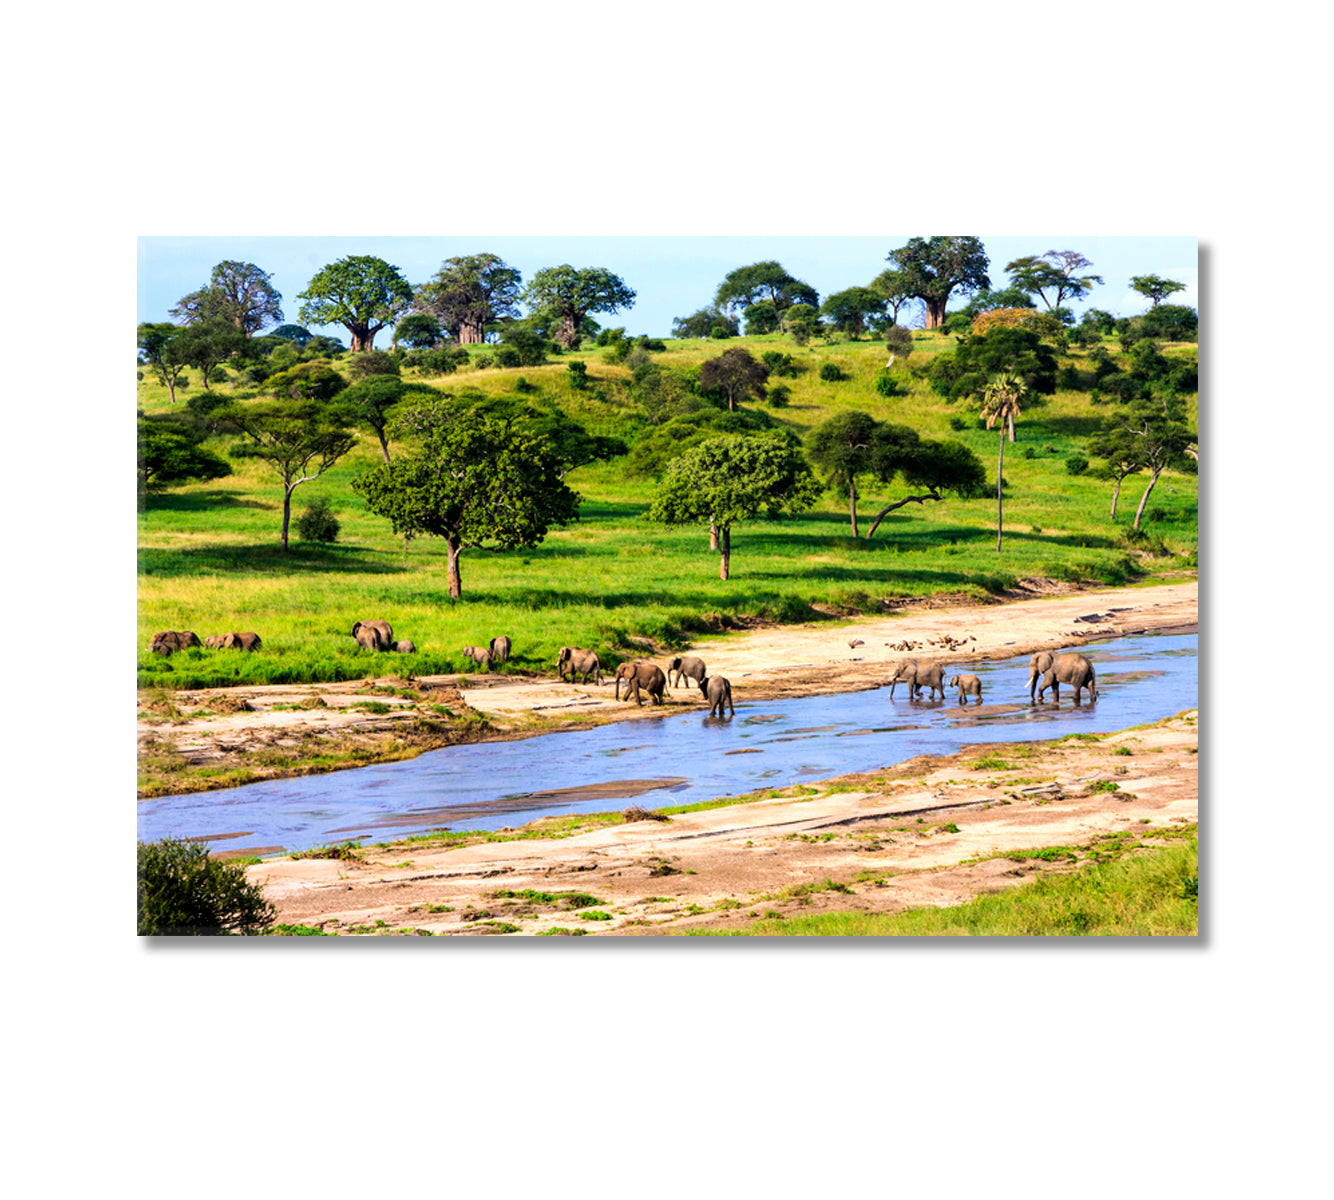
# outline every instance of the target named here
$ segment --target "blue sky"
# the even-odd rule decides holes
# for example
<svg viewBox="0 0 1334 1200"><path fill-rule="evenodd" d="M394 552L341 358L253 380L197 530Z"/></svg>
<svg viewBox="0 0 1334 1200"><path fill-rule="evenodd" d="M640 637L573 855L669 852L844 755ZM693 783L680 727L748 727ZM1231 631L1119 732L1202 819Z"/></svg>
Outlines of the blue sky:
<svg viewBox="0 0 1334 1200"><path fill-rule="evenodd" d="M886 267L886 254L920 233L881 236L661 236L623 237L494 236L140 237L138 241L137 321L169 321L169 310L183 296L207 283L214 264L230 259L254 263L267 272L282 295L285 319L298 324L299 294L322 266L349 255L376 255L398 267L413 285L426 281L446 259L463 254L494 252L522 274L525 283L542 268L568 263L576 267L605 267L617 273L638 294L633 307L613 315L595 314L601 325L623 325L630 333L670 337L672 321L710 303L719 283L731 269L773 258L824 296L867 283ZM1106 280L1075 311L1094 306L1124 317L1144 311L1149 304L1128 286L1133 275L1159 274L1188 284L1172 301L1198 307L1197 238L1188 236L981 236L987 250L993 287L1005 286L1005 263L1051 250L1077 250L1094 263L1090 271ZM347 342L347 330L336 326L315 328ZM388 331L378 337L377 346L388 346ZM960 295L951 307L965 303Z"/></svg>

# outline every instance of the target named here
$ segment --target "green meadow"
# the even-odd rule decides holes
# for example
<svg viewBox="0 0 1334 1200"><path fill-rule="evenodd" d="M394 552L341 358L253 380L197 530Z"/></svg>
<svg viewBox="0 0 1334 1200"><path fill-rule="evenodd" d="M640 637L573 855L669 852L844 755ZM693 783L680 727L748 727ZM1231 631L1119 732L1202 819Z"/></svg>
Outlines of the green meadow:
<svg viewBox="0 0 1334 1200"><path fill-rule="evenodd" d="M1109 517L1113 483L1090 472L1072 476L1065 459L1082 453L1107 411L1084 390L1060 391L1025 409L1005 450L1004 545L996 549L995 475L999 433L983 428L974 402L947 402L913 372L956 343L944 333L916 331L912 355L891 368L903 394L883 397L874 384L888 362L884 343L869 339L799 345L783 334L726 340L671 340L651 360L669 367L695 367L729 347L790 353L799 373L781 380L791 392L784 407L748 401L803 437L828 416L851 408L914 429L924 438L959 440L975 452L987 467L990 495L908 505L885 518L874 539L852 538L846 496L830 491L795 520L740 523L732 531L731 579L722 582L705 527L666 529L645 519L656 480L633 473L628 455L578 468L565 479L582 497L579 520L529 548L506 552L464 551L461 600L447 597L445 546L426 536L406 543L352 491L351 481L383 460L374 434L364 428L355 448L320 478L295 490L291 548L279 548L282 488L277 476L255 459L231 459L234 475L146 496L138 516L138 685L189 687L350 679L390 670L445 674L473 667L459 651L505 633L514 640L513 659L503 670L554 670L557 649L564 644L593 647L607 665L643 651L642 637L663 649L758 618L788 623L885 610L885 602L939 594L986 597L1029 577L1122 584L1181 578L1197 568L1198 478L1174 471L1162 476L1150 499L1140 540L1126 538L1147 475L1126 479L1115 523ZM537 367L472 369L421 380L451 394L470 389L556 407L593 434L620 437L631 447L654 428L650 414L633 400L631 370L606 349L587 344ZM192 650L162 659L146 649L155 631L189 629L200 635L254 630L264 639L259 653ZM386 660L358 648L350 635L355 620L386 619L418 652ZM303 542L295 535L295 518L316 496L328 499L342 527L335 543ZM859 484L859 521L863 536L881 507L911 493L901 481L881 486L868 478ZM173 409L166 390L144 370L136 405L149 415ZM1057 364L1091 372L1087 350L1070 347ZM1168 344L1163 354L1194 362L1196 346ZM588 385L573 387L570 361L586 363ZM174 407L203 390L197 370ZM208 447L225 456L234 436L213 438ZM837 364L844 379L821 379L825 363ZM210 385L223 396L240 386L231 380ZM1197 426L1197 397L1188 397L1192 427ZM1111 339L1104 345L1120 361L1122 349ZM471 347L474 363L492 348Z"/></svg>

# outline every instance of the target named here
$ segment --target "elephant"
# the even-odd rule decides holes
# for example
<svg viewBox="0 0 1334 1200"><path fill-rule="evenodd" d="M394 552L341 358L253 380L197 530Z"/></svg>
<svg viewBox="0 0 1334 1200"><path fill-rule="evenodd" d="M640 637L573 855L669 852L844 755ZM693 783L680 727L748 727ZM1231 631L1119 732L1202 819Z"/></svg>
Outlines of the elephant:
<svg viewBox="0 0 1334 1200"><path fill-rule="evenodd" d="M1050 668L1055 656L1050 650L1033 654L1030 660L1030 674L1029 679L1030 701L1034 701L1036 686L1038 681L1044 672Z"/></svg>
<svg viewBox="0 0 1334 1200"><path fill-rule="evenodd" d="M392 648L395 641L391 626L383 620L359 621L352 626L352 635L360 646L377 651L386 651Z"/></svg>
<svg viewBox="0 0 1334 1200"><path fill-rule="evenodd" d="M663 693L667 683L666 675L656 664L635 661L621 664L616 671L616 699L620 700L619 691L621 681L625 679L627 686L626 700L634 699L641 706L643 701L640 695L641 687L647 692L652 702L657 705L663 705Z"/></svg>
<svg viewBox="0 0 1334 1200"><path fill-rule="evenodd" d="M1089 659L1081 653L1058 654L1041 675L1036 691L1036 700L1040 703L1047 688L1051 688L1054 703L1059 703L1059 687L1062 682L1074 687L1074 704L1080 703L1082 689L1087 687L1091 702L1097 699L1095 670Z"/></svg>
<svg viewBox="0 0 1334 1200"><path fill-rule="evenodd" d="M489 648L493 663L502 663L507 662L511 652L512 642L508 636L500 636L491 640Z"/></svg>
<svg viewBox="0 0 1334 1200"><path fill-rule="evenodd" d="M724 705L728 710L729 717L735 717L730 681L718 675L700 679L701 690L710 704L709 717L722 717Z"/></svg>
<svg viewBox="0 0 1334 1200"><path fill-rule="evenodd" d="M557 662L558 674L562 681L566 680L568 671L569 682L573 682L575 673L582 675L584 684L588 683L590 675L594 677L596 684L600 686L602 682L602 674L598 657L593 651L581 648L565 646L560 649Z"/></svg>
<svg viewBox="0 0 1334 1200"><path fill-rule="evenodd" d="M669 664L667 675L669 686L681 687L684 679L694 679L702 691L707 670L703 660L697 657L678 657L673 658ZM676 678L673 684L673 674Z"/></svg>
<svg viewBox="0 0 1334 1200"><path fill-rule="evenodd" d="M477 646L465 646L462 651L463 656L470 659L487 671L491 670L492 658L490 650Z"/></svg>
<svg viewBox="0 0 1334 1200"><path fill-rule="evenodd" d="M253 632L239 633L232 632L224 636L221 644L222 648L233 648L248 651L254 651L261 647L262 641L259 635Z"/></svg>
<svg viewBox="0 0 1334 1200"><path fill-rule="evenodd" d="M958 701L960 705L966 704L965 695L976 696L976 704L982 704L982 688L980 678L974 674L961 674L953 677L949 682L949 687L958 687Z"/></svg>
<svg viewBox="0 0 1334 1200"><path fill-rule="evenodd" d="M154 634L149 648L152 653L168 656L178 651L196 647L202 648L202 643L196 634L191 631L165 631Z"/></svg>
<svg viewBox="0 0 1334 1200"><path fill-rule="evenodd" d="M415 644L409 640L398 640L393 647L394 651L401 654L408 654L416 652Z"/></svg>
<svg viewBox="0 0 1334 1200"><path fill-rule="evenodd" d="M230 635L209 635L204 640L204 647L212 649L222 648L225 638Z"/></svg>
<svg viewBox="0 0 1334 1200"><path fill-rule="evenodd" d="M910 698L917 698L924 684L930 689L931 699L935 699L938 691L939 697L943 701L945 687L943 666L938 663L921 663L916 660L904 660L897 665L895 673L890 682L892 699L896 683L902 681L909 684Z"/></svg>

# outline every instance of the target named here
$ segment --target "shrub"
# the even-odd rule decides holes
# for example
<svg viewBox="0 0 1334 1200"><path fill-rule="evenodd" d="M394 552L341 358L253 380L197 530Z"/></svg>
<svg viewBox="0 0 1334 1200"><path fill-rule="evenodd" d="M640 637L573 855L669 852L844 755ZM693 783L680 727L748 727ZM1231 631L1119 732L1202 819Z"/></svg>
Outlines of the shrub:
<svg viewBox="0 0 1334 1200"><path fill-rule="evenodd" d="M258 932L276 921L276 911L256 885L249 882L243 864L222 862L211 857L205 845L168 837L156 843L138 842L138 934L142 936L192 936Z"/></svg>
<svg viewBox="0 0 1334 1200"><path fill-rule="evenodd" d="M216 366L208 372L207 379L208 383L217 383L226 382L229 376L226 370L220 366Z"/></svg>
<svg viewBox="0 0 1334 1200"><path fill-rule="evenodd" d="M582 361L574 360L567 363L567 370L571 387L577 390L584 390L587 386L587 364Z"/></svg>
<svg viewBox="0 0 1334 1200"><path fill-rule="evenodd" d="M892 397L905 394L905 390L899 381L887 370L883 370L878 373L874 382L875 391L883 397Z"/></svg>
<svg viewBox="0 0 1334 1200"><path fill-rule="evenodd" d="M763 353L761 360L771 377L795 377L798 371L791 355L780 351L771 350Z"/></svg>
<svg viewBox="0 0 1334 1200"><path fill-rule="evenodd" d="M821 365L819 372L819 377L822 381L831 382L838 382L848 378L836 363L827 362Z"/></svg>
<svg viewBox="0 0 1334 1200"><path fill-rule="evenodd" d="M1072 454L1065 459L1065 464L1067 472L1074 477L1083 474L1089 468L1089 460L1085 457L1079 454Z"/></svg>
<svg viewBox="0 0 1334 1200"><path fill-rule="evenodd" d="M340 530L340 524L335 515L327 498L322 496L309 501L297 521L297 532L300 540L322 543L335 543Z"/></svg>
<svg viewBox="0 0 1334 1200"><path fill-rule="evenodd" d="M713 339L727 339L736 336L731 327L720 325L714 325L709 332L709 337Z"/></svg>
<svg viewBox="0 0 1334 1200"><path fill-rule="evenodd" d="M378 375L400 375L399 362L386 351L372 349L351 355L346 368L348 376L354 381Z"/></svg>
<svg viewBox="0 0 1334 1200"><path fill-rule="evenodd" d="M963 431L969 428L969 422L958 416L951 416L949 419L949 426L952 431Z"/></svg>
<svg viewBox="0 0 1334 1200"><path fill-rule="evenodd" d="M767 402L774 408L780 408L787 407L790 401L790 388L783 384L776 384L768 388L766 398Z"/></svg>

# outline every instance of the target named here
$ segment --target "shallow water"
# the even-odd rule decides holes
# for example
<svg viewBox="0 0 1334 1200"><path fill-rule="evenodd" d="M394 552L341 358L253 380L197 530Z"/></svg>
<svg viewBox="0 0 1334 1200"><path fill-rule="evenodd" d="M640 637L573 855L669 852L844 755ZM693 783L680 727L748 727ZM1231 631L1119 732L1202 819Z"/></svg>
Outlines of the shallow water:
<svg viewBox="0 0 1334 1200"><path fill-rule="evenodd" d="M295 779L267 781L234 789L141 801L138 806L138 838L148 841L167 836L202 838L215 849L299 849L348 840L378 841L434 829L499 829L548 815L617 810L635 801L648 809L889 767L917 755L955 753L962 745L1052 738L1080 732L1109 732L1161 719L1198 705L1197 636L1171 634L1125 638L1084 647L1097 669L1099 701L1075 707L1067 687L1059 704L1028 704L1028 656L960 667L982 679L984 704L961 709L952 693L944 701L908 700L903 686L862 691L771 702L739 702L733 719L707 718L702 711L511 741L449 747L406 761Z"/></svg>

